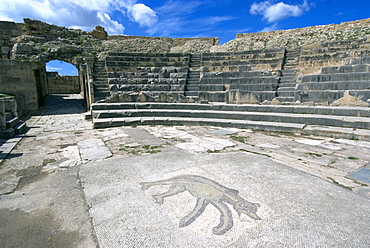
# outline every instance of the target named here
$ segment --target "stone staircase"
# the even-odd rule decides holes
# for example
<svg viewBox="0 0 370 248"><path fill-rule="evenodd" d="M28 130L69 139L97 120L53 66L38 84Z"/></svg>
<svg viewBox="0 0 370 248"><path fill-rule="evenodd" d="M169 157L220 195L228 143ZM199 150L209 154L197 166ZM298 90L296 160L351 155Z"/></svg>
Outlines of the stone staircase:
<svg viewBox="0 0 370 248"><path fill-rule="evenodd" d="M14 117L7 113L6 115L8 116L6 122L6 129L0 130L0 138L3 139L8 139L25 132L27 128L26 123L19 119L19 117Z"/></svg>
<svg viewBox="0 0 370 248"><path fill-rule="evenodd" d="M285 58L283 66L283 70L281 70L281 74L279 87L277 90L277 99L283 104L290 104L296 100L294 91L295 93L297 75L297 71L296 69L299 63L299 59L301 51L300 49L293 49L291 50L287 50L285 56Z"/></svg>
<svg viewBox="0 0 370 248"><path fill-rule="evenodd" d="M105 61L96 61L95 60L93 69L94 71L94 92L95 102L98 102L107 98L110 94L110 92L108 80L108 75Z"/></svg>
<svg viewBox="0 0 370 248"><path fill-rule="evenodd" d="M185 88L185 96L189 98L193 98L196 102L199 98L200 82L200 75L201 59L201 55L199 54L191 54L190 57L189 66L189 70Z"/></svg>
<svg viewBox="0 0 370 248"><path fill-rule="evenodd" d="M15 100L14 97L2 97L4 98L0 98L0 138L3 139L9 139L15 136L16 135L21 134L25 132L27 128L26 123L21 120L18 116L17 109L17 105Z"/></svg>
<svg viewBox="0 0 370 248"><path fill-rule="evenodd" d="M284 132L297 133L307 135L314 135L350 139L370 141L370 108L349 107L311 106L279 105L230 104L167 103L96 103L92 105L92 115L94 128L102 128L120 126L151 125L204 125L228 127L245 128L256 130Z"/></svg>

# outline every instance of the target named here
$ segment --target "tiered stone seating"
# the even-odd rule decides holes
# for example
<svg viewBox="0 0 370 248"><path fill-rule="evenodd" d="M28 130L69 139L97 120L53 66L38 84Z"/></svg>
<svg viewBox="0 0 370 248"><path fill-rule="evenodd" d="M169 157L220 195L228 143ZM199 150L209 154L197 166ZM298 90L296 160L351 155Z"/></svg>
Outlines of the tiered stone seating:
<svg viewBox="0 0 370 248"><path fill-rule="evenodd" d="M285 49L278 48L276 49L270 49L228 53L206 53L202 54L202 67L199 94L201 100L207 100L217 102L231 102L239 101L234 97L236 91L241 95L254 94L258 101L271 100L276 97L276 92L279 82L279 78L273 75L272 70L281 70L283 63Z"/></svg>
<svg viewBox="0 0 370 248"><path fill-rule="evenodd" d="M162 93L166 95L172 95L176 101L176 99L183 95L188 73L189 55L181 54L152 54L130 53L109 53L105 60L108 78L107 78L110 90L116 97L111 98L110 101L138 101L137 97L127 97L128 92L129 93L137 92L135 93L143 92L152 97L156 97ZM150 99L146 98L147 101L162 101L159 99ZM169 99L164 99L165 101Z"/></svg>
<svg viewBox="0 0 370 248"><path fill-rule="evenodd" d="M351 58L346 61L347 65L327 67L322 67L321 74L313 75L307 75L300 78L301 83L297 84L296 94L296 98L300 99L303 102L311 101L320 103L325 102L330 104L336 100L344 96L344 92L349 91L350 95L352 95L361 98L366 102L370 97L370 57L365 57L361 58Z"/></svg>
<svg viewBox="0 0 370 248"><path fill-rule="evenodd" d="M118 71L135 72L135 68L146 67L188 67L189 56L185 54L177 54L173 53L167 54L157 54L135 53L116 53L110 52L106 58L106 63L107 67L114 71Z"/></svg>
<svg viewBox="0 0 370 248"><path fill-rule="evenodd" d="M271 71L238 71L232 72L203 72L200 82L200 98L216 102L227 102L232 103L234 99L228 99L226 95L233 91L246 92L251 92L257 95L260 102L267 100L271 100L275 97L279 82L279 78L273 75Z"/></svg>
<svg viewBox="0 0 370 248"><path fill-rule="evenodd" d="M339 66L343 65L343 59L355 57L363 57L370 56L370 43L365 39L361 39L359 40L352 40L329 42L310 45L303 47L301 51L300 59L298 67L299 71L299 75L319 74L321 72L321 68L326 67L335 66Z"/></svg>
<svg viewBox="0 0 370 248"><path fill-rule="evenodd" d="M244 66L248 65L251 70L270 70L281 69L282 67L285 52L285 48L274 48L276 49L253 50L240 52L220 53L202 53L202 66L208 71L239 71L240 66Z"/></svg>
<svg viewBox="0 0 370 248"><path fill-rule="evenodd" d="M357 107L304 106L284 105L225 104L168 103L98 103L92 105L92 115L95 128L100 128L117 126L138 125L208 125L228 127L247 128L256 130L289 132L298 133L309 135L319 135L339 138L358 139L370 141L370 109Z"/></svg>

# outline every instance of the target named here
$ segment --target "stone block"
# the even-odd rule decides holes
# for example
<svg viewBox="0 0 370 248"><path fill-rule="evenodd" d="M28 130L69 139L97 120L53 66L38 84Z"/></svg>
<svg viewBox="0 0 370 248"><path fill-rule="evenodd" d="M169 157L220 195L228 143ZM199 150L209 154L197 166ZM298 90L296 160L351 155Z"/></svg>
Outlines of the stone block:
<svg viewBox="0 0 370 248"><path fill-rule="evenodd" d="M22 30L11 30L11 34L13 37L20 36L23 34Z"/></svg>
<svg viewBox="0 0 370 248"><path fill-rule="evenodd" d="M199 100L207 100L211 102L225 102L226 98L226 92L199 92Z"/></svg>
<svg viewBox="0 0 370 248"><path fill-rule="evenodd" d="M6 128L6 119L7 121L5 106L5 101L0 101L0 130Z"/></svg>
<svg viewBox="0 0 370 248"><path fill-rule="evenodd" d="M15 130L13 128L10 128L6 129L0 130L0 138L3 139L9 139L15 136Z"/></svg>
<svg viewBox="0 0 370 248"><path fill-rule="evenodd" d="M225 89L224 90L224 85L222 84L201 84L199 87L199 91L224 91Z"/></svg>
<svg viewBox="0 0 370 248"><path fill-rule="evenodd" d="M345 107L335 107L333 108L332 109L332 114L334 115L349 116L366 117L370 117L370 112L369 108L363 108Z"/></svg>
<svg viewBox="0 0 370 248"><path fill-rule="evenodd" d="M255 93L250 91L236 90L228 90L226 93L226 103L243 104L255 104L260 102L260 100L259 96Z"/></svg>

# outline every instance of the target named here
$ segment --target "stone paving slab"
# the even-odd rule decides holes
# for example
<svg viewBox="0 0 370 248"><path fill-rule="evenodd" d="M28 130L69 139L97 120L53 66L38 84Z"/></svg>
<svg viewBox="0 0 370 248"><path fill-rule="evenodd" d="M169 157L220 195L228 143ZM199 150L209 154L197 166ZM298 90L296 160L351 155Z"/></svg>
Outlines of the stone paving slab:
<svg viewBox="0 0 370 248"><path fill-rule="evenodd" d="M109 157L113 155L112 154L108 147L104 144L103 140L99 139L89 139L82 141L78 142L78 145L81 158L82 162L88 162L90 161L101 160Z"/></svg>
<svg viewBox="0 0 370 248"><path fill-rule="evenodd" d="M152 154L87 163L81 167L79 174L84 190L100 247L370 247L370 206L368 200L344 188L284 165L264 156L240 152L226 153L211 153L193 154L183 150L172 149L156 154ZM250 208L242 208L241 201Z"/></svg>
<svg viewBox="0 0 370 248"><path fill-rule="evenodd" d="M370 184L370 169L366 168L361 168L360 170L356 172L349 175L349 177L354 179L357 180L361 181L365 183Z"/></svg>

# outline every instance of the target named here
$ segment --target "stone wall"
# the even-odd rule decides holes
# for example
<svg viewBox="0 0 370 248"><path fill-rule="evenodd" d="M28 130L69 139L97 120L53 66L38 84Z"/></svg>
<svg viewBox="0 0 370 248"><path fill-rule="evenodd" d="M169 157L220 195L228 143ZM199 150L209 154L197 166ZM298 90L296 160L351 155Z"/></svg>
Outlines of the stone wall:
<svg viewBox="0 0 370 248"><path fill-rule="evenodd" d="M77 94L81 93L81 88L80 83L79 76L61 76L56 72L47 72L47 94Z"/></svg>
<svg viewBox="0 0 370 248"><path fill-rule="evenodd" d="M240 51L269 48L278 47L284 47L288 49L319 43L326 42L350 40L363 39L369 39L370 35L370 19L357 20L359 21L346 22L339 24L323 25L287 30L282 30L267 32L237 34L236 39L235 39L220 46L215 46L210 50L216 52L220 51L224 52L229 51Z"/></svg>
<svg viewBox="0 0 370 248"><path fill-rule="evenodd" d="M20 24L12 22L2 22L4 21L0 22L0 41L1 55L0 59L9 59L10 57L11 51L13 44L12 40L11 39L16 37L22 35L22 30L23 24Z"/></svg>
<svg viewBox="0 0 370 248"><path fill-rule="evenodd" d="M46 87L45 68L43 64L41 63L25 61L7 60L0 60L0 92L14 95L18 105L18 111L20 115L32 113L36 113L38 110L41 103L47 92Z"/></svg>
<svg viewBox="0 0 370 248"><path fill-rule="evenodd" d="M71 62L71 57L92 55L97 56L102 53L115 51L128 52L189 53L228 52L234 52L250 50L256 50L279 47L284 47L288 49L296 47L302 47L316 43L347 40L366 39L370 38L370 19L366 19L357 21L295 29L256 33L237 34L236 39L219 46L219 38L183 38L175 39L163 37L117 36L107 36L103 27L96 27L96 29L90 32L51 25L37 20L24 19L24 23L0 22L0 29L3 34L0 37L0 42L6 46L11 47L17 44L12 53L13 58L18 59L24 58L45 61L51 58L59 57L66 53L70 55L67 59Z"/></svg>

